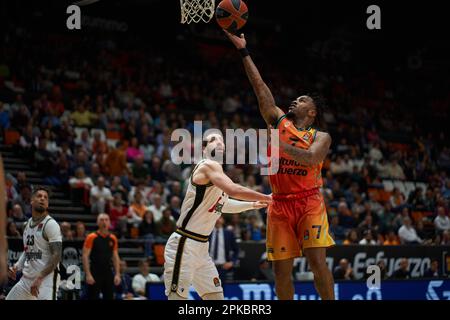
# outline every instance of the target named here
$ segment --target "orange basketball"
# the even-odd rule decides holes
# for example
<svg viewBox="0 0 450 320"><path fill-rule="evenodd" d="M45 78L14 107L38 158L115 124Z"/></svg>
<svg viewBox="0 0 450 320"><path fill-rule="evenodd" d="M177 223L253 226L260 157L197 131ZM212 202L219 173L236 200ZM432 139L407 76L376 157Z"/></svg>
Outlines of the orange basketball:
<svg viewBox="0 0 450 320"><path fill-rule="evenodd" d="M217 6L215 16L216 14L216 19L221 28L231 32L234 32L240 29L246 24L248 17L248 10L247 6L243 1L239 0L222 0Z"/></svg>

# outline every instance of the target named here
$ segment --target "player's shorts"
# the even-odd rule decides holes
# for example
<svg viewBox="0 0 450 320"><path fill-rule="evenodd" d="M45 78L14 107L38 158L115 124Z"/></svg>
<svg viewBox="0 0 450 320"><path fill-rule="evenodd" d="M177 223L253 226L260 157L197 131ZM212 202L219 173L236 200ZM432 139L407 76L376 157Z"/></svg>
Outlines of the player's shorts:
<svg viewBox="0 0 450 320"><path fill-rule="evenodd" d="M209 243L206 237L206 242L197 241L177 233L173 233L167 242L164 255L165 259L164 270L165 294L168 296L171 292L175 292L182 297L188 299L190 286L192 285L200 297L210 293L216 293L223 292L217 269L212 259L209 254Z"/></svg>
<svg viewBox="0 0 450 320"><path fill-rule="evenodd" d="M33 296L31 293L31 287L35 279L29 279L23 276L21 278L18 283L16 283L7 295L6 300L56 300L59 277L57 273L55 279L55 274L51 274L46 277L43 281L39 289L39 293L37 297Z"/></svg>
<svg viewBox="0 0 450 320"><path fill-rule="evenodd" d="M325 247L336 245L329 233L329 227L326 209L323 197L319 189L312 189L300 194L280 195L273 195L273 201L268 209L267 224L267 238L266 247L268 260L283 260L298 257L303 255L303 250L308 248Z"/></svg>

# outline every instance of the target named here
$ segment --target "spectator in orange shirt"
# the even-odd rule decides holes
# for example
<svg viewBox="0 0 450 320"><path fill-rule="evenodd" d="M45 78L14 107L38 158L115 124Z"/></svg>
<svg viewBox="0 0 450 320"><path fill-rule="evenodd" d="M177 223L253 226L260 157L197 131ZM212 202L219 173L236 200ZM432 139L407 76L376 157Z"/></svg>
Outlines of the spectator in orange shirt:
<svg viewBox="0 0 450 320"><path fill-rule="evenodd" d="M386 239L383 243L383 245L387 246L392 245L400 245L400 243L397 236L393 230L390 230L387 235L386 238Z"/></svg>
<svg viewBox="0 0 450 320"><path fill-rule="evenodd" d="M96 131L93 136L93 140L91 146L92 154L97 156L95 157L97 158L101 155L107 154L108 152L108 146L106 142L107 141L102 140L100 132ZM98 159L97 162L100 163L104 159Z"/></svg>
<svg viewBox="0 0 450 320"><path fill-rule="evenodd" d="M142 200L142 193L138 192L134 194L134 199L132 203L129 208L128 217L128 222L129 224L133 224L137 227L142 221L146 211L147 211L147 207L145 205Z"/></svg>
<svg viewBox="0 0 450 320"><path fill-rule="evenodd" d="M131 172L127 165L125 150L123 144L120 140L116 145L116 148L113 148L108 154L105 161L104 166L105 172L110 176L117 176L121 177L121 181L123 186L128 190L131 188L129 180L127 175L131 175Z"/></svg>

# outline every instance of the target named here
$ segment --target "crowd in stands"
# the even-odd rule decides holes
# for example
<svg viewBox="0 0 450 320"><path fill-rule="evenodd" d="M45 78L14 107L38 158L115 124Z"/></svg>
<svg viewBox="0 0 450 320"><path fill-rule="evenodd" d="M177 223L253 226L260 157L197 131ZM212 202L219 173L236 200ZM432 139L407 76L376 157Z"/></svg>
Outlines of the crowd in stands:
<svg viewBox="0 0 450 320"><path fill-rule="evenodd" d="M125 38L98 42L95 38L32 33L29 29L19 34L6 30L9 34L7 46L1 45L0 76L0 126L5 140L7 130L16 130L21 134L15 145L15 151L44 175L46 184L57 186L67 191L73 201L84 206L87 214L109 213L113 230L121 238L147 239L150 244L145 248L146 256L152 257L152 243L164 243L175 229L191 169L190 165L175 165L171 160L171 150L176 142L171 141L171 133L178 128L193 130L193 121L202 121L203 130L210 128L264 128L255 97L238 62L238 54L227 47L227 43L217 45L225 55L218 61L214 55L202 55L201 49L181 43L192 63L183 63L172 53L139 44L132 48ZM329 101L320 129L329 131L333 140L332 147L323 168L323 190L329 215L330 231L338 244L381 245L413 244L432 245L450 245L449 201L450 197L450 151L447 133L440 126L431 128L409 109L411 94L404 86L373 70L360 72L348 67L357 57L349 61L331 48L324 49L318 55L316 42L304 51L310 62L301 73L289 72L281 67L258 63L280 106L287 106L290 100L310 89L319 89ZM8 217L8 236L20 236L20 226L31 214L30 201L31 187L22 173L16 176L7 174ZM266 211L262 210L225 217L225 225L239 241L264 241ZM233 181L265 193L271 193L268 178L260 175L257 167L252 165L227 165L224 169ZM430 109L430 117L444 117L441 106L450 101L450 96L433 95L435 88L425 88L432 98L422 107ZM87 231L82 222L75 224L61 221L64 239L83 238ZM386 192L383 180L407 182L421 182L425 187L416 187L408 193L398 187ZM256 63L263 61L264 48L254 55ZM267 53L276 50L268 44ZM425 70L422 79L428 79ZM62 40L65 46L57 45Z"/></svg>

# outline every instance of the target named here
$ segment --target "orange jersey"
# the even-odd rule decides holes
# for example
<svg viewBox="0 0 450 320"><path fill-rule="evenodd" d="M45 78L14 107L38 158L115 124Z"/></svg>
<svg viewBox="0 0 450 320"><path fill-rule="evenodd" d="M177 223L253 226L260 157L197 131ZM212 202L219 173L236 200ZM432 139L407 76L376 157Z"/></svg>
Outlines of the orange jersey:
<svg viewBox="0 0 450 320"><path fill-rule="evenodd" d="M293 194L320 187L322 186L322 177L321 172L322 166L322 162L316 165L310 167L303 165L292 159L293 158L281 149L279 151L279 168L277 173L269 176L271 186L273 194ZM275 129L279 129L279 136L280 140L293 146L304 149L309 149L310 145L314 142L317 133L317 129L311 128L301 130L296 128L294 124L283 115L275 125Z"/></svg>

